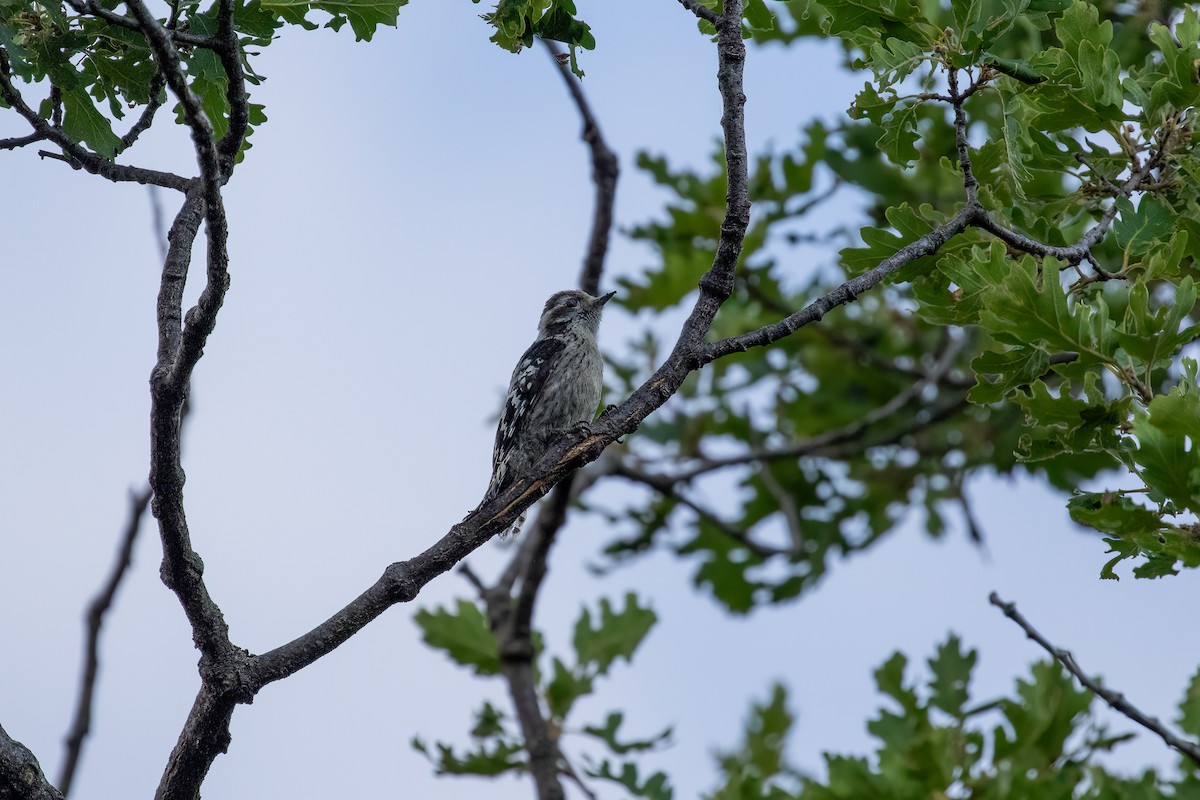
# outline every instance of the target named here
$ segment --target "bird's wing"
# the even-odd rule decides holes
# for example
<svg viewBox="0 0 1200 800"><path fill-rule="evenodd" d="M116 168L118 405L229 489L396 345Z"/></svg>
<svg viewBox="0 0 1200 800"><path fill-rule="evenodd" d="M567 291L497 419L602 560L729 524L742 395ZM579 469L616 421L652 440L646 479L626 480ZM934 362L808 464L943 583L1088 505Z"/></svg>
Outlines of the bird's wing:
<svg viewBox="0 0 1200 800"><path fill-rule="evenodd" d="M504 456L514 444L515 438L522 429L531 412L541 401L545 384L554 362L564 348L564 342L555 338L543 338L534 342L520 359L512 375L504 409L497 430L493 454L493 471L499 465Z"/></svg>

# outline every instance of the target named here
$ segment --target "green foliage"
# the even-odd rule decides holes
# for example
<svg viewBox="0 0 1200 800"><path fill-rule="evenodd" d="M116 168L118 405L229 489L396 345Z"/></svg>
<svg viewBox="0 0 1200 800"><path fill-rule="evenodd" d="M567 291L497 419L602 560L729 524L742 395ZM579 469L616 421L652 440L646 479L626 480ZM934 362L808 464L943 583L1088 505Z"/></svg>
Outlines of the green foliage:
<svg viewBox="0 0 1200 800"><path fill-rule="evenodd" d="M787 707L787 691L783 685L777 683L772 686L770 699L762 704L753 704L745 727L742 745L736 750L717 754L723 784L713 794L706 796L711 800L748 800L752 798L775 800L792 796L788 790L794 791L798 786L799 774L788 765L784 750L787 736L796 720Z"/></svg>
<svg viewBox="0 0 1200 800"><path fill-rule="evenodd" d="M515 53L532 45L535 37L562 42L569 47L569 63L573 72L582 79L584 74L577 64L577 47L590 50L595 48L595 40L588 25L575 17L577 12L573 0L500 0L492 11L483 15L483 19L496 29L490 40L507 50ZM481 0L471 0L477 4Z"/></svg>
<svg viewBox="0 0 1200 800"><path fill-rule="evenodd" d="M615 612L607 599L601 599L598 617L594 626L589 609L583 609L574 631L574 645L580 664L599 675L606 674L614 661L618 658L631 659L634 652L657 620L655 613L651 609L639 607L636 595L631 592L625 596L626 606L625 611Z"/></svg>
<svg viewBox="0 0 1200 800"><path fill-rule="evenodd" d="M770 731L769 757L751 747L721 758L723 786L710 796L716 800L856 800L867 797L889 800L928 797L1028 798L1034 800L1057 798L1127 798L1190 797L1195 785L1189 777L1168 778L1147 770L1140 776L1126 777L1108 772L1093 759L1132 738L1133 734L1111 733L1098 718L1090 692L1075 687L1070 676L1053 661L1034 664L1028 677L1017 681L1014 695L971 705L970 682L976 658L973 650L964 651L958 639L952 635L929 661L930 678L921 684L906 679L906 658L896 653L875 673L877 687L890 701L866 726L878 744L871 758L826 754L824 778L801 775L782 755L793 721L782 705L783 691L776 687L772 704L755 710L747 741L758 731ZM1193 722L1197 677L1180 709Z"/></svg>
<svg viewBox="0 0 1200 800"><path fill-rule="evenodd" d="M658 618L652 610L640 604L635 593L626 594L623 608L601 598L597 612L583 608L573 630L573 660L551 655L549 670L533 668L551 731L568 731L567 720L577 700L594 693L597 679L608 674L618 659L630 661ZM418 736L412 746L430 760L438 774L489 776L526 769L524 744L517 726L490 704L484 703L471 730L472 742L461 754L452 744L437 742L432 747ZM606 714L603 724L584 724L576 730L589 741L603 746L597 763L585 752L588 775L624 785L634 797L671 798L671 790L665 775L657 772L642 780L635 758L669 743L671 727L645 738L627 738L621 731L625 714L615 711ZM497 642L481 609L473 603L460 599L453 610L418 611L414 618L426 642L480 676L496 677L501 671Z"/></svg>
<svg viewBox="0 0 1200 800"><path fill-rule="evenodd" d="M311 11L325 12L330 17L324 26L337 31L348 21L357 41L370 41L376 30L381 25L396 27L399 7L407 5L408 0L311 0L259 0L261 8L286 23L296 25L308 30L315 30L318 26L306 17Z"/></svg>
<svg viewBox="0 0 1200 800"><path fill-rule="evenodd" d="M888 286L768 349L720 361L692 381L628 443L633 463L677 464L688 479L674 490L695 497L697 481L732 487L738 501L708 515L661 493L608 514L628 527L605 551L613 565L663 546L695 562L694 582L737 613L797 596L827 573L835 558L872 545L916 511L939 536L965 501L962 486L978 471L1030 470L1067 494L1072 519L1103 532L1115 558L1099 569L1114 578L1113 564L1131 558L1136 577L1155 577L1198 564L1196 450L1186 431L1195 404L1184 349L1200 337L1195 288L1200 242L1200 168L1193 141L1193 109L1199 96L1200 17L1191 7L1142 14L1114 4L1064 0L958 0L941 4L905 0L795 1L773 5L774 25L750 32L757 41L774 44L809 37L838 40L850 66L870 76L841 122L809 124L795 146L751 158L749 191L754 210L738 267L738 285L713 326L714 339L762 327L807 304L846 276L861 275L950 218L966 202L946 73L955 69L968 131L980 202L1000 225L1055 248L1068 248L1099 222L1112 228L1091 247L1090 259L1053 259L1007 246L974 228L892 275ZM631 311L663 313L687 304L716 253L727 187L722 154L707 169L684 169L643 153L637 163L670 197L663 216L630 231L656 255L641 273L622 278L620 298ZM808 216L841 187L857 187L870 201L858 234L843 223L824 231L805 226ZM649 337L613 363L618 395L646 379L664 345ZM696 473L710 455L792 448L797 456ZM933 368L938 379L888 417L872 418ZM1150 162L1153 178L1126 199L1122 186ZM837 260L811 276L800 269L823 253ZM1096 481L1122 488L1097 492Z"/></svg>
<svg viewBox="0 0 1200 800"><path fill-rule="evenodd" d="M477 713L475 724L470 732L474 743L460 756L451 746L437 742L432 750L426 742L418 736L412 737L411 746L431 761L438 775L460 775L495 776L510 771L526 769L526 763L523 757L524 749L520 739L508 730L505 714L486 702Z"/></svg>
<svg viewBox="0 0 1200 800"><path fill-rule="evenodd" d="M452 659L460 665L471 667L477 675L486 676L500 674L500 661L496 640L489 627L487 619L476 604L461 599L457 601L455 611L439 608L432 612L423 609L417 612L414 619L422 631L424 641L432 647L442 650Z"/></svg>

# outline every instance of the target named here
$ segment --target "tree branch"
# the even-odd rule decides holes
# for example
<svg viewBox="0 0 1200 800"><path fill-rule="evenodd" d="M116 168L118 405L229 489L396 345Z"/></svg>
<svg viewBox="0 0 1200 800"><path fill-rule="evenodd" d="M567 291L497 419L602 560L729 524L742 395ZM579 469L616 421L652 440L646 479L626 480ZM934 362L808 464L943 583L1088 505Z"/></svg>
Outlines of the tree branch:
<svg viewBox="0 0 1200 800"><path fill-rule="evenodd" d="M113 603L118 589L132 562L133 548L140 530L142 516L150 502L151 492L148 486L135 493L131 493L129 517L121 538L116 560L105 583L90 605L86 618L86 632L84 654L84 666L74 719L66 739L66 751L58 782L59 790L65 795L69 795L82 753L84 741L90 730L92 708L99 667L99 640L105 615Z"/></svg>
<svg viewBox="0 0 1200 800"><path fill-rule="evenodd" d="M1037 631L1017 609L1015 604L1004 601L993 591L989 597L989 602L1002 610L1004 614L1024 630L1028 638L1033 640L1061 664L1085 687L1115 710L1158 736L1170 747L1200 767L1200 744L1180 738L1155 718L1149 716L1126 700L1123 694L1104 688L1098 680L1087 676L1069 651L1055 646Z"/></svg>
<svg viewBox="0 0 1200 800"><path fill-rule="evenodd" d="M121 138L118 152L123 152L131 147L135 143L142 133L149 129L157 112L163 103L163 92L165 85L165 78L161 71L156 71L148 88L149 100L136 122Z"/></svg>
<svg viewBox="0 0 1200 800"><path fill-rule="evenodd" d="M977 222L985 213L979 205L969 203L951 219L903 247L868 271L842 284L800 310L773 324L742 334L699 347L701 366L733 353L767 345L787 336L804 326L820 320L833 308L852 302L864 292L876 286L889 276L916 259L936 252L951 238Z"/></svg>
<svg viewBox="0 0 1200 800"><path fill-rule="evenodd" d="M613 219L616 186L619 175L619 163L616 155L607 145L578 80L572 74L561 58L562 52L550 40L542 39L578 110L583 123L581 138L589 147L595 193L592 228L579 282L580 289L593 295L598 295L600 279L607 251Z"/></svg>
<svg viewBox="0 0 1200 800"><path fill-rule="evenodd" d="M680 4L701 19L716 25L718 18L717 14L707 7L703 5L697 0L679 0Z"/></svg>
<svg viewBox="0 0 1200 800"><path fill-rule="evenodd" d="M66 0L67 4L79 14L93 16L115 26L140 32L143 28L137 20L122 15L101 6L93 0ZM209 38L179 31L175 31L172 24L170 35L172 40L181 44L198 47L211 48L215 45ZM176 15L178 10L176 5Z"/></svg>
<svg viewBox="0 0 1200 800"><path fill-rule="evenodd" d="M935 364L917 380L883 404L868 412L856 421L845 426L788 445L756 448L743 453L725 457L704 459L702 463L673 477L675 483L687 483L704 474L731 466L739 466L749 463L800 457L817 454L833 446L857 439L868 429L892 416L922 394L930 386L936 386L953 364L954 358L961 348L961 343L949 343ZM914 414L912 420L918 429L933 422L933 418L921 420ZM901 436L910 433L911 428L902 428ZM961 407L957 403L952 408Z"/></svg>
<svg viewBox="0 0 1200 800"><path fill-rule="evenodd" d="M0 798L11 798L15 800L64 800L64 795L47 781L36 758L28 748L9 737L5 730L0 725Z"/></svg>
<svg viewBox="0 0 1200 800"><path fill-rule="evenodd" d="M35 132L25 136L0 139L0 150L6 150L17 149L33 143L46 140L46 136L39 132Z"/></svg>
<svg viewBox="0 0 1200 800"><path fill-rule="evenodd" d="M36 134L60 147L71 165L116 182L135 182L160 186L186 192L192 184L191 180L171 173L131 166L117 164L89 150L73 140L27 105L12 81L11 67L6 51L0 46L0 97L28 122Z"/></svg>
<svg viewBox="0 0 1200 800"><path fill-rule="evenodd" d="M967 124L963 104L970 95L959 91L958 76L958 69L951 67L948 72L948 80L950 92L950 100L953 108L957 155L963 177L963 182L968 204L976 204L979 184L973 173L967 136ZM972 91L983 83L977 82L972 87Z"/></svg>

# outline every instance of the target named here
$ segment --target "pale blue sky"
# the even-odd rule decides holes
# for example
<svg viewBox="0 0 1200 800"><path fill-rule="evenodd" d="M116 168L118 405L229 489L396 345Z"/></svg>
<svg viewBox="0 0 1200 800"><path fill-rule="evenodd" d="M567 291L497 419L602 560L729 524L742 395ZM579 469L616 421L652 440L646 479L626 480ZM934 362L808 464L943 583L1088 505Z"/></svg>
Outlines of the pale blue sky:
<svg viewBox="0 0 1200 800"><path fill-rule="evenodd" d="M287 31L257 62L269 81L254 93L270 117L228 188L232 288L194 380L195 410L186 441L187 499L193 538L237 643L259 652L306 630L360 592L390 563L422 550L476 503L488 479L493 415L513 362L532 338L543 299L575 281L591 212L589 171L574 109L542 51L511 56L488 42L480 4L416 0L372 44L355 44L349 33ZM896 648L921 663L951 628L982 650L978 694L1004 693L1040 653L985 600L993 587L1147 711L1168 719L1200 654L1196 637L1180 638L1181 610L1195 605L1194 575L1154 582L1099 582L1102 546L1069 524L1062 501L1028 481L978 480L971 488L989 538L988 556L967 545L961 531L932 544L911 525L865 555L835 566L831 578L801 601L734 620L690 588L688 567L659 555L598 581L581 567L611 537L593 520L565 532L537 615L552 648L565 645L580 604L635 588L661 617L632 670L620 667L579 710L579 725L623 707L631 734L675 726L675 745L644 763L669 770L682 799L712 786L714 749L735 744L749 699L764 697L771 679L787 680L799 722L790 752L803 768L818 769L821 751L866 753L864 722L879 704L869 675ZM157 254L144 187L112 184L27 153L3 153L4 288L0 300L0 485L4 555L0 559L0 721L56 776L78 674L82 609L106 572L132 487L147 473L147 381L153 358ZM217 760L204 791L211 798L369 796L461 798L530 796L527 782L438 778L407 743L412 735L465 742L471 711L486 697L507 708L503 685L482 683L420 644L411 612L470 592L459 576L447 575L432 583L413 606L395 608L342 648L235 713L231 752ZM694 166L706 163L719 131L714 48L673 0L580 4L596 35L598 50L584 55L585 90L624 169L616 213L625 227L658 213L665 197L632 167L642 147ZM158 580L159 542L149 527L104 638L103 672L94 730L73 798L149 797L194 696L196 655L179 605ZM838 72L833 49L753 50L746 66L750 147L787 146L810 118L840 115L865 78ZM139 162L184 170L193 161L186 134L164 120L132 156ZM617 237L606 281L649 263L652 253ZM1172 761L1163 745L1143 735L1117 759L1125 766ZM638 329L630 319L610 313L601 340L615 348ZM486 574L509 555L495 543L471 559ZM24 132L2 114L0 136ZM794 263L798 278L819 265Z"/></svg>

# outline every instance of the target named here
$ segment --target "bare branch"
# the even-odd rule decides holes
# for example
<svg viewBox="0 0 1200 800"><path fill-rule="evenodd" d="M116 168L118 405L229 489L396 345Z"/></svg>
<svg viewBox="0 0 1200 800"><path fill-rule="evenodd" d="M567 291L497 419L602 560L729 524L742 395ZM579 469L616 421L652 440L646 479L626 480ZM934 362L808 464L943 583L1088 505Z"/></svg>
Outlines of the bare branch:
<svg viewBox="0 0 1200 800"><path fill-rule="evenodd" d="M0 725L0 797L24 800L64 800L64 795L47 781L36 758L28 748L9 737L5 730Z"/></svg>
<svg viewBox="0 0 1200 800"><path fill-rule="evenodd" d="M763 484L779 506L780 510L787 525L792 552L801 553L804 543L804 534L798 507L793 496L789 493L785 489L775 477L770 465L769 461L764 461L757 473Z"/></svg>
<svg viewBox="0 0 1200 800"><path fill-rule="evenodd" d="M968 203L974 205L977 201L979 184L973 173L967 136L967 124L963 105L969 94L959 92L958 69L950 68L948 74L948 79L954 116L954 125L956 140L957 157L962 171L964 187ZM981 85L977 82L972 88Z"/></svg>
<svg viewBox="0 0 1200 800"><path fill-rule="evenodd" d="M132 562L132 554L141 525L141 520L150 501L151 492L148 486L135 493L131 493L129 517L121 538L116 559L109 575L100 591L90 604L86 618L86 639L84 651L84 668L73 723L66 739L66 751L58 785L64 795L69 795L82 753L84 742L90 730L92 709L99 668L99 640L105 615L114 601L118 589Z"/></svg>
<svg viewBox="0 0 1200 800"><path fill-rule="evenodd" d="M699 504L679 490L680 480L672 476L652 473L638 468L626 462L619 462L614 465L612 474L644 485L690 509L701 519L729 538L734 540L758 556L764 559L780 555L791 555L793 551L787 548L779 548L763 544L751 538L747 532L738 528L711 510Z"/></svg>
<svg viewBox="0 0 1200 800"><path fill-rule="evenodd" d="M592 295L598 295L601 275L607 251L613 219L616 186L619 175L619 163L617 157L604 141L600 128L582 91L579 80L575 78L560 57L562 52L551 41L542 39L580 114L583 124L581 138L589 147L595 193L592 228L580 278L580 288Z"/></svg>
<svg viewBox="0 0 1200 800"><path fill-rule="evenodd" d="M1200 744L1179 737L1155 718L1149 716L1126 700L1123 694L1107 689L1097 680L1087 676L1069 651L1055 646L1036 630L1032 625L1017 609L1015 604L1004 601L993 591L989 597L989 602L1002 610L1004 614L1024 630L1028 638L1033 640L1061 664L1085 687L1115 710L1158 736L1170 747L1200 767Z"/></svg>
<svg viewBox="0 0 1200 800"><path fill-rule="evenodd" d="M17 149L33 143L46 140L46 135L36 132L22 137L17 137L0 139L0 150L6 150Z"/></svg>
<svg viewBox="0 0 1200 800"><path fill-rule="evenodd" d="M163 90L165 86L165 78L160 70L154 74L148 89L149 100L135 123L121 138L118 152L123 152L132 146L140 136L144 132L150 127L156 114L163 102Z"/></svg>

